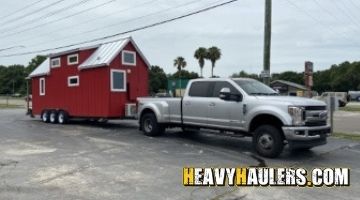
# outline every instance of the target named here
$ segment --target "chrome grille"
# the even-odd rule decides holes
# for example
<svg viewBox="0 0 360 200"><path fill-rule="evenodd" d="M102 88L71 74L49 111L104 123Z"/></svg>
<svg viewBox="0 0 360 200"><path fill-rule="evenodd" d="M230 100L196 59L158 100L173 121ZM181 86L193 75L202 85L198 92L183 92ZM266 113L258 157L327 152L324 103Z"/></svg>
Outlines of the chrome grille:
<svg viewBox="0 0 360 200"><path fill-rule="evenodd" d="M323 126L327 124L328 112L326 109L326 106L306 106L305 109L304 114L304 118L305 126Z"/></svg>

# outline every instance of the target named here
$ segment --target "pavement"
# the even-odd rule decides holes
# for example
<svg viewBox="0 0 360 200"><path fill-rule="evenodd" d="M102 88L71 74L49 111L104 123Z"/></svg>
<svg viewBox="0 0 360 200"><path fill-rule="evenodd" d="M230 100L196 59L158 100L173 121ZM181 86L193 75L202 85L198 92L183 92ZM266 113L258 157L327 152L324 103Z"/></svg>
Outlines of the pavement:
<svg viewBox="0 0 360 200"><path fill-rule="evenodd" d="M0 114L0 200L15 199L38 200L61 199L190 199L311 199L342 199L346 200L359 199L360 183L360 143L344 139L330 138L327 145L317 147L310 151L302 152L292 152L286 149L280 157L275 159L266 159L258 156L252 152L250 139L215 135L208 132L203 132L196 134L184 134L177 130L169 130L164 136L155 138L147 137L137 130L137 125L136 121L127 120L123 121L111 121L107 124L93 124L79 121L66 125L46 124L37 119L33 119L24 115L24 109L1 109ZM219 167L264 166L272 167L303 167L310 169L317 167L345 167L350 168L350 186L329 188L325 187L318 188L282 187L183 187L182 182L182 168L186 166L203 167Z"/></svg>

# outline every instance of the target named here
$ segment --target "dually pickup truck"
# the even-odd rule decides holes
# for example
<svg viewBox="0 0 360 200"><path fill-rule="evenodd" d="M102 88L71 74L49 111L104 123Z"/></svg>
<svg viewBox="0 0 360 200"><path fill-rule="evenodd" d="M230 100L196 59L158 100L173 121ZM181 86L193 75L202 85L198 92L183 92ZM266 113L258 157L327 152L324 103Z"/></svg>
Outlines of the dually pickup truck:
<svg viewBox="0 0 360 200"><path fill-rule="evenodd" d="M288 144L291 149L309 149L315 146L326 144L331 128L327 122L328 114L326 104L322 101L300 97L279 96L278 93L266 85L256 80L245 78L211 78L207 79L197 79L190 81L187 87L183 98L138 98L138 115L140 128L147 136L157 136L162 134L166 128L179 127L186 129L198 130L202 128L207 129L215 129L224 132L232 132L253 137L253 146L259 155L266 157L276 157L283 151L284 145Z"/></svg>

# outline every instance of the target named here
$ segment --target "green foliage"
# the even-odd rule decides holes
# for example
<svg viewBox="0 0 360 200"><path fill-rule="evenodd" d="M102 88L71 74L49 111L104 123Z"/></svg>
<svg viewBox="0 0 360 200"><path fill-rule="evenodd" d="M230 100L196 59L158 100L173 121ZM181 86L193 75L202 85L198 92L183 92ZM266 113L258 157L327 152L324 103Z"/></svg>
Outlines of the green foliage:
<svg viewBox="0 0 360 200"><path fill-rule="evenodd" d="M202 78L203 74L203 69L205 62L206 57L207 59L208 53L207 49L203 47L200 47L195 51L194 56L194 57L198 60L200 69L200 75Z"/></svg>
<svg viewBox="0 0 360 200"><path fill-rule="evenodd" d="M158 66L151 66L150 70L149 71L149 85L150 93L157 93L162 90L166 90L167 88L167 76L162 68Z"/></svg>
<svg viewBox="0 0 360 200"><path fill-rule="evenodd" d="M260 80L259 76L256 74L249 74L242 70L243 71L238 72L240 73L235 73L230 76L233 78L250 78L258 80Z"/></svg>
<svg viewBox="0 0 360 200"><path fill-rule="evenodd" d="M31 60L27 67L20 65L0 66L0 94L5 95L9 95L17 93L24 95L26 94L26 77L39 65L47 58L43 56L37 56Z"/></svg>
<svg viewBox="0 0 360 200"><path fill-rule="evenodd" d="M181 70L181 75L179 71L173 74L169 75L168 76L169 79L177 79L181 77L183 79L194 79L199 78L199 77L198 73L194 72L190 72L186 70Z"/></svg>
<svg viewBox="0 0 360 200"><path fill-rule="evenodd" d="M304 77L303 73L299 73L291 71L287 71L277 74L276 73L272 74L272 80L284 80L296 83L303 85L304 85Z"/></svg>
<svg viewBox="0 0 360 200"><path fill-rule="evenodd" d="M214 47L210 47L207 51L207 59L209 59L210 60L212 64L211 77L214 77L213 70L215 66L216 61L220 59L221 57L221 51L218 47L212 46Z"/></svg>
<svg viewBox="0 0 360 200"><path fill-rule="evenodd" d="M175 59L174 60L174 66L178 68L177 69L180 71L181 69L186 67L187 63L183 57L180 56Z"/></svg>

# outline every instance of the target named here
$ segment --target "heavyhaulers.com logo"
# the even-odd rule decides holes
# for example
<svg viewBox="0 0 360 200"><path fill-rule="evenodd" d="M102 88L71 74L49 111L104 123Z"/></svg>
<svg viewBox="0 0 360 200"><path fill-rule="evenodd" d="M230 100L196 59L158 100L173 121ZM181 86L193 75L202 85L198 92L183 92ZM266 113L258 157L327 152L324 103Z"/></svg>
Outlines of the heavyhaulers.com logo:
<svg viewBox="0 0 360 200"><path fill-rule="evenodd" d="M183 186L223 186L227 185L232 186L287 186L314 187L329 186L327 187L336 186L350 186L350 169L346 168L315 168L309 172L303 168L257 168L253 167L245 168L197 168L185 167L183 170Z"/></svg>

